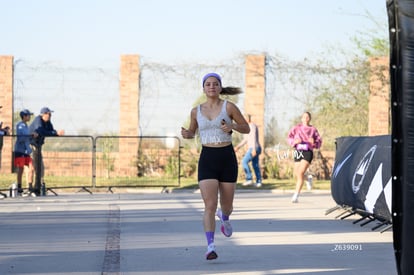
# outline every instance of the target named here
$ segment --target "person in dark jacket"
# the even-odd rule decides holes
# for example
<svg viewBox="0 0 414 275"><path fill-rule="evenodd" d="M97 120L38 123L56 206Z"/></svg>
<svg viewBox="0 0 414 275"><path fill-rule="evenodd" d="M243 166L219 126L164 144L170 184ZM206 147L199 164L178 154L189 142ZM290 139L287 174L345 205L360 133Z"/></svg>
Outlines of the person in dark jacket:
<svg viewBox="0 0 414 275"><path fill-rule="evenodd" d="M33 152L33 161L37 177L39 175L38 171L40 171L41 183L44 184L44 164L42 155L41 148L45 141L45 137L50 136L59 136L64 135L64 130L55 130L51 121L52 111L47 107L43 107L40 111L40 115L36 116L35 118L29 127L29 131L33 136L30 142L32 146ZM40 188L36 185L36 189ZM40 192L37 189L36 192ZM38 182L38 180L35 181Z"/></svg>

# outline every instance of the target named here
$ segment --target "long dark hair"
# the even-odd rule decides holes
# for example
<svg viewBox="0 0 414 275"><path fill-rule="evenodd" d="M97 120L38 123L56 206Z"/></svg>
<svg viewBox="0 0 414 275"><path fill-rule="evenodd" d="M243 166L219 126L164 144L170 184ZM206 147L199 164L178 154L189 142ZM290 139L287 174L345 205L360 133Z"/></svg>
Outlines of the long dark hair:
<svg viewBox="0 0 414 275"><path fill-rule="evenodd" d="M222 87L222 90L220 94L225 95L235 95L243 93L244 92L240 89L242 88L236 87Z"/></svg>

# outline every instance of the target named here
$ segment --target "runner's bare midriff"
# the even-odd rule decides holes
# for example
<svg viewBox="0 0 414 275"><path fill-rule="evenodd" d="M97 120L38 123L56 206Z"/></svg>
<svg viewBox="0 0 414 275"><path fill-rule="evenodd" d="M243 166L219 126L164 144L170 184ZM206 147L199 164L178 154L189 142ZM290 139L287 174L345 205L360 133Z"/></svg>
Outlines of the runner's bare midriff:
<svg viewBox="0 0 414 275"><path fill-rule="evenodd" d="M222 142L218 143L211 143L203 144L203 146L208 147L214 147L216 148L225 147L232 144L231 142Z"/></svg>

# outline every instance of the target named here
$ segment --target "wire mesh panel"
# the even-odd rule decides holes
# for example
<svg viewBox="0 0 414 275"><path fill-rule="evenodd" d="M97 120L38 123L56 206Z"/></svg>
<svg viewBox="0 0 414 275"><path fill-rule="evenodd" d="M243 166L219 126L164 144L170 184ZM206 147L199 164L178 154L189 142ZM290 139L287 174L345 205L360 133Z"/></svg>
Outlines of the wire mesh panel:
<svg viewBox="0 0 414 275"><path fill-rule="evenodd" d="M1 172L0 180L0 198L5 196L6 194L1 191L8 191L12 184L16 182L16 174L13 174L14 170L13 163L13 155L12 151L13 149L13 145L15 142L15 138L12 136L0 136L0 174Z"/></svg>
<svg viewBox="0 0 414 275"><path fill-rule="evenodd" d="M103 137L96 137L96 170L95 187L128 187L165 186L180 186L180 141L178 137L156 136L121 136Z"/></svg>
<svg viewBox="0 0 414 275"><path fill-rule="evenodd" d="M46 137L45 143L42 147L42 153L45 169L44 181L47 185L48 188L88 187L92 187L94 171L94 139L90 136L61 136L57 137Z"/></svg>
<svg viewBox="0 0 414 275"><path fill-rule="evenodd" d="M22 59L16 59L14 63L13 78L13 100L14 110L19 111L26 108L38 115L39 110L45 105L54 110L52 121L56 129L64 129L67 134L76 135L101 135L110 133L119 120L118 112L119 100L119 64L97 64L93 66L69 66L53 60L41 62Z"/></svg>

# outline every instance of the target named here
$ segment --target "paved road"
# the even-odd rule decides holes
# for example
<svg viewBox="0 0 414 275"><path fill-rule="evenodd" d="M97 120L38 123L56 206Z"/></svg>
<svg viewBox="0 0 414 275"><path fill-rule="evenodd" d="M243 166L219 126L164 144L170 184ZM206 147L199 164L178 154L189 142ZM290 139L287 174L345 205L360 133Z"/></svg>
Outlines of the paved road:
<svg viewBox="0 0 414 275"><path fill-rule="evenodd" d="M343 220L336 218L340 211L325 215L327 210L336 205L328 192L306 192L297 204L290 203L290 193L275 193L258 190L241 190L236 193L235 209L232 219L234 233L231 238L224 238L217 223L216 243L219 259L207 262L204 258L206 247L201 221L202 205L200 194L191 192L107 194L88 194L84 193L51 195L44 197L7 198L0 201L0 274L178 274L182 275L191 274L332 274L336 275L351 274L377 274L392 275L396 273L391 230L383 232L370 230L376 225L375 221L361 227L359 223L352 224L359 216L352 216Z"/></svg>

